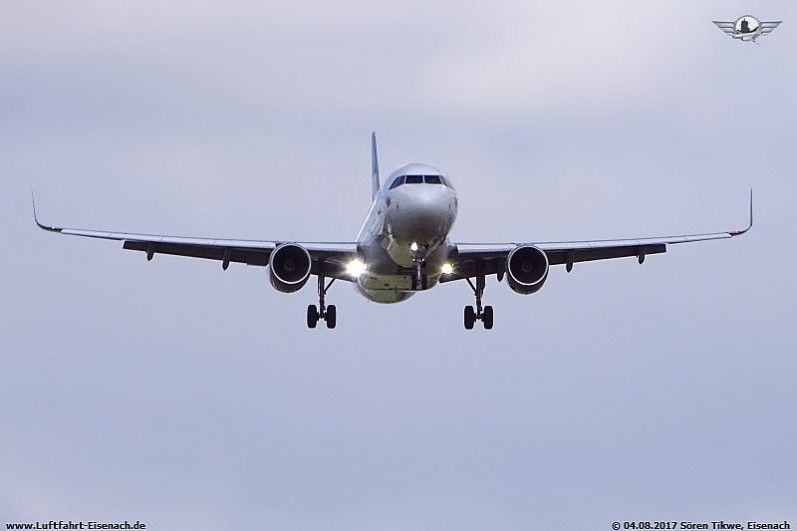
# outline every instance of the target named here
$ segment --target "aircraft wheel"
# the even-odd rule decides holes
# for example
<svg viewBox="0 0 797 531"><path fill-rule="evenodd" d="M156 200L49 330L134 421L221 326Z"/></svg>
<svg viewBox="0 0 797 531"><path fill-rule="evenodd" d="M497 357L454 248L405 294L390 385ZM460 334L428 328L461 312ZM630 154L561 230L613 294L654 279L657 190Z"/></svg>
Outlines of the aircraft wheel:
<svg viewBox="0 0 797 531"><path fill-rule="evenodd" d="M328 305L326 312L326 318L325 316L326 324L328 329L334 329L336 326L336 322L337 314L335 305Z"/></svg>
<svg viewBox="0 0 797 531"><path fill-rule="evenodd" d="M494 312L492 306L486 306L483 311L482 320L485 329L489 330L493 328L494 318Z"/></svg>
<svg viewBox="0 0 797 531"><path fill-rule="evenodd" d="M428 276L425 274L422 275L421 284L422 290L427 290L428 288Z"/></svg>
<svg viewBox="0 0 797 531"><path fill-rule="evenodd" d="M473 306L466 306L464 310L464 325L467 330L473 329L476 318L475 313Z"/></svg>
<svg viewBox="0 0 797 531"><path fill-rule="evenodd" d="M309 305L307 309L307 325L310 329L316 328L319 318L318 309L315 305Z"/></svg>

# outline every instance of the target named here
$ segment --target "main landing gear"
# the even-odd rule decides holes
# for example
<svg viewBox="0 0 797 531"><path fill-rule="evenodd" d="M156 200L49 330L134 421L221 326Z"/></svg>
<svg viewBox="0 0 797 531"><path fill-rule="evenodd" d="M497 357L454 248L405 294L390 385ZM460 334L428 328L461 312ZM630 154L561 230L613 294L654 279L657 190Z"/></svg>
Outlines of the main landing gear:
<svg viewBox="0 0 797 531"><path fill-rule="evenodd" d="M493 329L494 319L494 312L492 306L488 306L482 307L482 298L485 285L485 278L483 274L476 277L476 285L474 285L468 277L466 280L473 290L476 300L476 309L472 306L466 306L464 310L464 327L469 330L473 329L475 322L478 320L482 321L484 328L488 330Z"/></svg>
<svg viewBox="0 0 797 531"><path fill-rule="evenodd" d="M337 316L336 305L325 306L325 296L328 290L334 282L334 277L329 283L325 285L325 278L323 274L318 274L318 284L319 306L309 305L307 309L307 326L312 329L317 326L319 319L325 320L328 329L334 329L336 326Z"/></svg>

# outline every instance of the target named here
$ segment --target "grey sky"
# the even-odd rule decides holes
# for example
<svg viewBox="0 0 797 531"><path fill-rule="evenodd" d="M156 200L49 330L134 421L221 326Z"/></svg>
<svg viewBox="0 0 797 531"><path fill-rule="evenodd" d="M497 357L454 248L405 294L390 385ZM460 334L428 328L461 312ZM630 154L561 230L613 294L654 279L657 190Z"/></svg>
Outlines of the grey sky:
<svg viewBox="0 0 797 531"><path fill-rule="evenodd" d="M608 529L614 519L796 519L794 303L795 153L795 6L789 2L545 2L333 2L7 2L0 6L0 161L4 258L0 267L0 343L2 347L0 520L140 518L156 529ZM448 171L459 193L460 213L453 237L469 241L626 237L736 229L746 225L746 190L756 188L756 227L743 239L673 247L639 266L633 259L578 265L570 275L557 267L539 293L525 298L490 280L485 300L497 308L493 332L462 330L462 307L473 302L467 285L446 285L394 307L368 303L346 286L335 286L329 298L340 308L338 330L305 330L304 308L315 300L311 286L292 296L274 292L265 270L161 256L151 262L112 243L49 235L34 229L29 190L35 186L42 220L69 226L204 236L341 240L353 238L367 210L370 190L368 135L378 131L383 173L416 159ZM733 41L711 24L746 14L785 22L757 46Z"/></svg>

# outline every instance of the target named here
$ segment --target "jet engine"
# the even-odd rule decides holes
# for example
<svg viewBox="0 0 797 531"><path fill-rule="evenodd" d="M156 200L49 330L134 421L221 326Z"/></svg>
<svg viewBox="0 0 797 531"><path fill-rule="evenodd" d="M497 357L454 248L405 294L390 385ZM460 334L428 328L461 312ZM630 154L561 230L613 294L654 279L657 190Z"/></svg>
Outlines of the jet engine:
<svg viewBox="0 0 797 531"><path fill-rule="evenodd" d="M285 243L278 246L271 254L269 258L270 280L273 287L282 293L293 293L302 288L307 282L311 274L312 260L310 254L304 247L296 244Z"/></svg>
<svg viewBox="0 0 797 531"><path fill-rule="evenodd" d="M528 295L537 292L543 285L548 276L549 262L546 253L534 245L519 245L509 253L506 260L506 271L508 284L515 293Z"/></svg>

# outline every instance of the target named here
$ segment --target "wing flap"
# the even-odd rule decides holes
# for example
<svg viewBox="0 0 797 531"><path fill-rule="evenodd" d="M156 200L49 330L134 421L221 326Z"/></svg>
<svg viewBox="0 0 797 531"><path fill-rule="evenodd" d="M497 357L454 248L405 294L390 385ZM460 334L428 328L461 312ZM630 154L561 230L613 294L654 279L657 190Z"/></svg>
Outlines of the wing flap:
<svg viewBox="0 0 797 531"><path fill-rule="evenodd" d="M546 249L541 245L536 245L544 250L548 258L550 265L557 265L629 257L636 257L666 253L666 244L629 245L604 247L573 247L557 249ZM456 263L455 272L450 275L441 277L439 282L447 282L474 277L480 274L488 276L505 271L505 263L506 255L515 247L514 245L502 251L488 250L480 252L466 251L460 251Z"/></svg>
<svg viewBox="0 0 797 531"><path fill-rule="evenodd" d="M644 245L615 247L593 248L583 248L571 250L556 250L546 251L550 265L555 265L566 264L570 261L567 254L572 253L572 263L629 257L633 257L644 256L652 254L666 253L666 245L662 244L655 244L653 245Z"/></svg>
<svg viewBox="0 0 797 531"><path fill-rule="evenodd" d="M266 248L260 249L199 245L195 245L157 242L135 241L127 240L123 242L123 249L141 251L153 254L164 254L216 260L226 262L241 263L254 266L266 266L271 250Z"/></svg>

